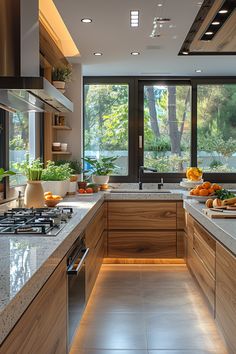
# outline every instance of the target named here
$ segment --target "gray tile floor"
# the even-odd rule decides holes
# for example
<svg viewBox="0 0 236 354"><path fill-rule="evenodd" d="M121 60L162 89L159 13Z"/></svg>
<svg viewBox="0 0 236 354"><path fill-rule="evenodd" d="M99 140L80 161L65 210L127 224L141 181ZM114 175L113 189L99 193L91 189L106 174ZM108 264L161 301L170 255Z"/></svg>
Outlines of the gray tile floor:
<svg viewBox="0 0 236 354"><path fill-rule="evenodd" d="M226 349L217 328L199 291L185 265L176 266L170 265L103 265L91 297L72 345L71 354L227 354Z"/></svg>

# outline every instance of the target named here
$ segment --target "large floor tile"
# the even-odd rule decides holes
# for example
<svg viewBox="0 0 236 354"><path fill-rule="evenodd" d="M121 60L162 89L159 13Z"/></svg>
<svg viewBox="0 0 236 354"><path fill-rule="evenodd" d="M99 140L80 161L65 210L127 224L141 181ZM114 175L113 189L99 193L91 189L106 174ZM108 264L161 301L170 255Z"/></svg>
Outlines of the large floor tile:
<svg viewBox="0 0 236 354"><path fill-rule="evenodd" d="M227 352L223 351L223 353L220 349L220 351L216 351L198 350L186 350L180 349L182 350L148 350L148 354L227 354Z"/></svg>
<svg viewBox="0 0 236 354"><path fill-rule="evenodd" d="M73 347L84 349L128 349L132 350L139 349L147 349L146 335L144 317L140 314L114 313L98 314L100 313L86 313L81 322L79 330L73 343Z"/></svg>
<svg viewBox="0 0 236 354"><path fill-rule="evenodd" d="M147 337L148 349L164 349L168 350L185 349L194 350L198 349L205 350L224 350L224 346L213 319L209 319L207 315L207 322L204 317L194 313L164 313L160 314L146 315Z"/></svg>
<svg viewBox="0 0 236 354"><path fill-rule="evenodd" d="M132 287L96 287L88 304L85 312L98 312L103 313L116 312L137 313L143 311L143 297L140 289L136 289Z"/></svg>
<svg viewBox="0 0 236 354"><path fill-rule="evenodd" d="M179 287L181 288L173 287L175 288L165 287L159 287L156 283L156 286L148 287L144 287L141 292L142 292L143 302L143 311L152 313L173 312L193 312L201 314L203 310L205 316L208 311L205 302L202 297L197 290L195 291L191 288L191 289Z"/></svg>

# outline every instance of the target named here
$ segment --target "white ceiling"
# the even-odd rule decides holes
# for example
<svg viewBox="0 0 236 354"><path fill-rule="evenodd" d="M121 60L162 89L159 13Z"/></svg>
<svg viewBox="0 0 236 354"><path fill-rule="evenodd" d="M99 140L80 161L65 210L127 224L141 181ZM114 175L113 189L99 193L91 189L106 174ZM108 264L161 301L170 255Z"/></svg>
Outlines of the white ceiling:
<svg viewBox="0 0 236 354"><path fill-rule="evenodd" d="M178 53L191 26L199 10L198 0L65 0L53 0L56 5L81 53L81 58L71 60L82 63L83 74L88 76L109 75L115 76L152 75L176 76L181 75L187 76L202 75L236 75L236 65L235 56L178 56ZM169 24L163 26L161 38L150 38L154 16L171 18L171 24L174 28L169 28ZM131 28L129 20L130 10L140 10L140 28ZM81 19L87 17L94 21L90 24L81 23ZM131 51L140 51L140 56L130 56ZM102 52L104 56L94 57L93 52ZM203 69L203 74L196 74L195 69ZM156 5L163 2L162 8Z"/></svg>

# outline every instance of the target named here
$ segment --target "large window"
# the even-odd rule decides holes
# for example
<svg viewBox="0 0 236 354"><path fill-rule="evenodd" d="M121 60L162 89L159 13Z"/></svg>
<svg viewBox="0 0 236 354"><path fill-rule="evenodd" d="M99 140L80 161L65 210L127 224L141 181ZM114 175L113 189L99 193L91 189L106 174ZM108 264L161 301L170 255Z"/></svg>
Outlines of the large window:
<svg viewBox="0 0 236 354"><path fill-rule="evenodd" d="M213 172L236 172L236 84L223 84L221 85L198 85L197 93L198 97L197 108L197 143L197 159L198 165L202 167L204 171Z"/></svg>
<svg viewBox="0 0 236 354"><path fill-rule="evenodd" d="M147 172L142 176L144 182L159 182L162 176L166 182L179 182L185 175L186 168L190 166L198 166L203 168L205 179L216 182L234 182L236 177L236 78L154 78L131 77L127 78L107 77L93 78L85 78L84 91L84 149L85 155L93 157L108 156L119 156L118 162L119 168L112 182L137 182L139 177L139 166L155 168L157 173Z"/></svg>
<svg viewBox="0 0 236 354"><path fill-rule="evenodd" d="M169 173L172 172L182 172L190 165L191 127L191 86L175 85L159 85L157 84L144 86L143 95L144 93L144 152L144 166L154 168L159 172Z"/></svg>
<svg viewBox="0 0 236 354"><path fill-rule="evenodd" d="M129 110L129 84L86 84L84 88L84 155L87 157L94 157L96 158L114 156L118 156L116 163L119 167L114 174L117 175L124 176L128 175L129 164L128 160Z"/></svg>
<svg viewBox="0 0 236 354"><path fill-rule="evenodd" d="M20 172L21 172L19 164L26 159L28 154L31 159L35 158L36 154L36 149L35 126L35 113L10 113L9 116L9 168L19 173L10 178L10 185L12 186L26 184L26 178Z"/></svg>

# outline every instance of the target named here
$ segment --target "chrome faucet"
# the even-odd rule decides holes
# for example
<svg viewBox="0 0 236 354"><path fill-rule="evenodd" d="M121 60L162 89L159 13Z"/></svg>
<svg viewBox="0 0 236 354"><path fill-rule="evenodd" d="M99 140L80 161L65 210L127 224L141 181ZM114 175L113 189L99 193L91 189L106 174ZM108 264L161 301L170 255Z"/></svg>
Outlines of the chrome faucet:
<svg viewBox="0 0 236 354"><path fill-rule="evenodd" d="M142 178L144 171L157 172L157 170L153 168L143 167L145 166L139 166L139 180L138 184L139 186L139 190L142 190ZM158 187L159 190L161 187L160 185L160 188Z"/></svg>
<svg viewBox="0 0 236 354"><path fill-rule="evenodd" d="M162 177L160 180L160 184L159 182L158 185L157 184L158 188L159 191L164 184L164 181Z"/></svg>

